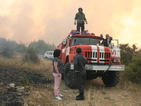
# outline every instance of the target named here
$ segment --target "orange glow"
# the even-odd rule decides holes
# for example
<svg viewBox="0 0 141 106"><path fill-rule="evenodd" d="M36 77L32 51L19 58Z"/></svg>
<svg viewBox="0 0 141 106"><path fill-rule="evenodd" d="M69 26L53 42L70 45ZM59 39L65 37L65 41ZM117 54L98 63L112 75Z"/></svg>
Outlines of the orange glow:
<svg viewBox="0 0 141 106"><path fill-rule="evenodd" d="M46 42L51 43L55 43L53 44L58 45L68 34L71 30L76 28L77 27L73 24L74 20L74 17L79 7L82 7L88 21L88 25L85 25L85 29L92 33L94 33L99 36L101 34L107 34L107 33L116 39L119 39L121 44L122 43L137 44L137 46L141 46L140 40L141 32L140 27L141 29L141 13L140 15L141 8L140 3L141 5L141 0L113 0L109 0L108 2L104 0L100 1L96 0L78 0L80 1L72 0L65 0L67 1L61 0L57 1L57 0L53 1L49 0L8 0L4 1L0 1L0 37L6 38L7 39L14 40L18 42L29 43L36 40L42 39Z"/></svg>

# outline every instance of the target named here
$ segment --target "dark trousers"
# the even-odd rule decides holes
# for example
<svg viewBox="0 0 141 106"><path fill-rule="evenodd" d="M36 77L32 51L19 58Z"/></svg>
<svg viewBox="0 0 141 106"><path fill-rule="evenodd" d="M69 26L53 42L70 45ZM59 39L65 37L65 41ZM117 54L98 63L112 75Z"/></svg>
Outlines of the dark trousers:
<svg viewBox="0 0 141 106"><path fill-rule="evenodd" d="M77 72L76 75L76 82L79 92L80 93L84 93L84 81L86 76L86 72L84 71L80 72Z"/></svg>
<svg viewBox="0 0 141 106"><path fill-rule="evenodd" d="M85 28L84 23L85 22L81 23L77 23L77 31L79 31L80 33L80 27L81 29L81 33L83 31L84 31Z"/></svg>

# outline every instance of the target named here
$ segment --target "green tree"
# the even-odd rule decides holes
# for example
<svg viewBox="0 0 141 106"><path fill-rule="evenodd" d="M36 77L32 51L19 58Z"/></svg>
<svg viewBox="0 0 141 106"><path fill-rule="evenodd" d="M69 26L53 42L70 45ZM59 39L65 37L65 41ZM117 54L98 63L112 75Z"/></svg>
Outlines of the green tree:
<svg viewBox="0 0 141 106"><path fill-rule="evenodd" d="M39 64L40 62L40 60L36 51L32 48L27 48L25 55L24 54L22 60L25 62L31 62L35 64Z"/></svg>
<svg viewBox="0 0 141 106"><path fill-rule="evenodd" d="M14 57L14 51L9 48L6 48L2 50L1 54L3 57L10 58Z"/></svg>
<svg viewBox="0 0 141 106"><path fill-rule="evenodd" d="M121 54L121 60L122 64L128 65L132 60L133 57L136 53L137 48L135 44L134 43L132 47L131 47L127 44L120 44Z"/></svg>
<svg viewBox="0 0 141 106"><path fill-rule="evenodd" d="M38 40L37 42L31 42L28 47L30 48L34 48L35 51L39 54L43 54L47 51L51 51L55 49L57 47L53 44L46 43L42 40Z"/></svg>
<svg viewBox="0 0 141 106"><path fill-rule="evenodd" d="M3 38L0 38L0 50L4 50L2 49L6 48L6 46L7 40Z"/></svg>
<svg viewBox="0 0 141 106"><path fill-rule="evenodd" d="M18 45L19 44L14 41L7 40L3 38L0 38L0 50L9 49L15 51L17 50Z"/></svg>
<svg viewBox="0 0 141 106"><path fill-rule="evenodd" d="M130 63L126 66L125 71L123 74L123 79L124 79L128 81L130 81L134 83L140 83L141 85L141 52L137 52L135 56L134 54L133 57Z"/></svg>
<svg viewBox="0 0 141 106"><path fill-rule="evenodd" d="M14 41L8 40L7 40L4 38L0 38L0 51L7 50L16 51L22 53L26 51L27 47L26 48L25 44L21 43L19 44ZM45 43L46 42L42 40L38 40L36 43L35 41L30 43L28 46L28 48L33 48L38 54L42 54L42 55L47 51L51 51L55 49L57 47L53 44Z"/></svg>
<svg viewBox="0 0 141 106"><path fill-rule="evenodd" d="M15 51L22 53L24 53L26 51L27 47L26 48L25 44L20 43L17 47L17 50Z"/></svg>

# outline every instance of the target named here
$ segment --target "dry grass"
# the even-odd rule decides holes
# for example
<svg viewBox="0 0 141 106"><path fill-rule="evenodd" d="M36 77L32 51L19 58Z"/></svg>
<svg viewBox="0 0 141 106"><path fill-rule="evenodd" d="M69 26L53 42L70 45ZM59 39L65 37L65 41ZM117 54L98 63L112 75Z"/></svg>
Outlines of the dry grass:
<svg viewBox="0 0 141 106"><path fill-rule="evenodd" d="M46 75L48 75L48 77L51 78L53 77L49 77L51 76L47 74L51 74L52 70L52 64L51 60L46 60L42 58L40 58L41 63L39 64L35 64L28 62L23 62L21 58L20 57L18 58L8 58L0 57L0 65L2 66L6 66L18 68L20 69L21 68L25 68L40 72L41 74Z"/></svg>
<svg viewBox="0 0 141 106"><path fill-rule="evenodd" d="M22 63L20 58L7 58L0 56L0 65L3 66L17 67L20 66L21 62Z"/></svg>
<svg viewBox="0 0 141 106"><path fill-rule="evenodd" d="M25 103L29 105L27 106L54 106L55 104L53 102L52 96L52 92L50 92L50 89L49 91L47 87L45 88L39 88L37 89L33 88L31 92L29 97L25 98Z"/></svg>
<svg viewBox="0 0 141 106"><path fill-rule="evenodd" d="M25 104L27 104L29 106L106 106L104 105L111 106L141 106L141 86L137 85L138 84L133 84L130 82L126 82L121 80L119 84L115 87L109 88L110 87L105 87L101 79L99 78L97 78L97 79L85 82L85 100L83 101L77 101L76 102L75 97L78 93L78 90L76 89L71 89L65 86L64 80L62 80L61 85L61 91L64 96L63 100L61 101L56 100L54 99L53 90L53 83L44 85L41 85L37 87L31 87L30 94L29 96L25 98ZM20 58L12 59L0 58L0 65L7 66L11 66L21 68L29 68L40 73L44 75L53 81L52 70L52 63L50 60L46 60L42 58L41 59L41 64L37 65L30 63L22 63L21 59Z"/></svg>

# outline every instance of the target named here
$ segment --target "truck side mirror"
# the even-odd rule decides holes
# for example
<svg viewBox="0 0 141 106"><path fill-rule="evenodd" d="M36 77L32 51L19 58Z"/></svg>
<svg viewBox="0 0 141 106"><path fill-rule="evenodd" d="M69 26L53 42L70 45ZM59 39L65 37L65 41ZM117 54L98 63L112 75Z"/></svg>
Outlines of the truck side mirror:
<svg viewBox="0 0 141 106"><path fill-rule="evenodd" d="M114 48L114 43L111 43L111 48Z"/></svg>
<svg viewBox="0 0 141 106"><path fill-rule="evenodd" d="M62 42L63 45L65 46L67 42L65 38Z"/></svg>

